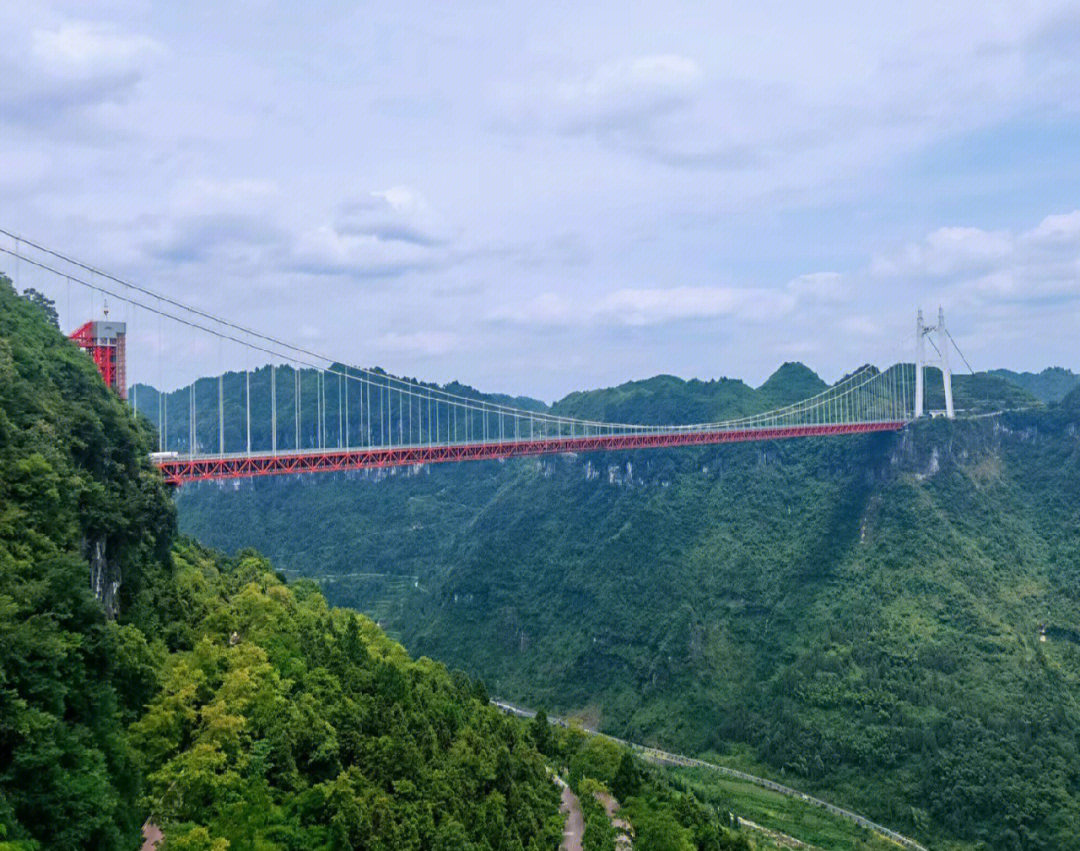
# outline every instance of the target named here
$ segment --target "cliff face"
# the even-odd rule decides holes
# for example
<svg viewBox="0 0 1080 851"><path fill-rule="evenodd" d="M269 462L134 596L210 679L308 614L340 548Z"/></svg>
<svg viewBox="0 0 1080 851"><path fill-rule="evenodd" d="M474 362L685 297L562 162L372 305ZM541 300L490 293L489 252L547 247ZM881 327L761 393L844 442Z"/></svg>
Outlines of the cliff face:
<svg viewBox="0 0 1080 851"><path fill-rule="evenodd" d="M138 773L133 771L125 727L141 710L156 684L152 653L147 640L161 623L155 598L171 572L169 553L175 530L175 513L169 495L147 461L149 441L128 410L102 383L91 362L53 326L47 306L18 297L7 279L0 276L0 835L60 847L134 847L140 826Z"/></svg>

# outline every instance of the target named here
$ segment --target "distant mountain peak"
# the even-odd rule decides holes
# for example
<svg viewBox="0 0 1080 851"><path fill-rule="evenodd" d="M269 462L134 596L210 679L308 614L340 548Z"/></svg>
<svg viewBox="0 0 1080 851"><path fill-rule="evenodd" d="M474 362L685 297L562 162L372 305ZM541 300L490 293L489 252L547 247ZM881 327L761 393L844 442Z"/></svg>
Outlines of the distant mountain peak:
<svg viewBox="0 0 1080 851"><path fill-rule="evenodd" d="M825 390L828 386L813 370L800 362L791 361L783 363L757 390L758 395L770 405L780 405L793 403L810 397Z"/></svg>
<svg viewBox="0 0 1080 851"><path fill-rule="evenodd" d="M801 381L809 380L819 382L824 386L824 381L810 368L801 362L797 361L787 361L775 370L758 389L763 389L767 387L796 380Z"/></svg>

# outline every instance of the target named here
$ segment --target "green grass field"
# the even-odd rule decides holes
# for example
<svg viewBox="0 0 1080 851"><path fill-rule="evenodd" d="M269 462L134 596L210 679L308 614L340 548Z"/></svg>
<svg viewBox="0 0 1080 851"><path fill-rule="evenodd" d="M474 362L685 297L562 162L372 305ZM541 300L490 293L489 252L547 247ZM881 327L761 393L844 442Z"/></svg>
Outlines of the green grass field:
<svg viewBox="0 0 1080 851"><path fill-rule="evenodd" d="M822 851L897 851L900 847L891 840L806 802L702 768L665 767L675 781L693 790L704 800L767 829L784 834ZM756 847L765 849L789 848L793 845L770 840L764 833L748 829L748 835L755 840Z"/></svg>

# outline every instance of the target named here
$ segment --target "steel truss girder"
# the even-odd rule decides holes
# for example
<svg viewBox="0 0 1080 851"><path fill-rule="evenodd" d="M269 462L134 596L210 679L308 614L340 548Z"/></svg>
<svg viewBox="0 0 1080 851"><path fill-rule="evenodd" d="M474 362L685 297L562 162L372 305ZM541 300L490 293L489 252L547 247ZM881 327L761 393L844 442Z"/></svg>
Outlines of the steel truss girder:
<svg viewBox="0 0 1080 851"><path fill-rule="evenodd" d="M543 438L526 441L501 441L453 445L385 447L309 452L288 452L160 459L155 462L169 484L179 485L187 482L364 469L567 453L706 445L817 436L828 436L899 430L907 424L903 420L879 422L771 427L736 430L670 432L666 433Z"/></svg>

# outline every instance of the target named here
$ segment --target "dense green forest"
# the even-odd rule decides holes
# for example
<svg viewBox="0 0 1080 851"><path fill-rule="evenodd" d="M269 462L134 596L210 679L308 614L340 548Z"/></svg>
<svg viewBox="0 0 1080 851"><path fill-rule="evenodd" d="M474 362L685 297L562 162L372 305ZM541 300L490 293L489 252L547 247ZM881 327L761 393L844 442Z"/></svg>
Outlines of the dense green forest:
<svg viewBox="0 0 1080 851"><path fill-rule="evenodd" d="M483 684L427 658L412 659L367 617L331 606L310 579L289 583L253 550L229 558L177 535L172 497L147 459L154 437L102 383L89 359L59 334L50 302L31 292L20 298L0 276L0 850L138 848L147 819L164 831L163 851L311 849L553 849L557 848L564 826L553 771L566 773L592 815L586 847L613 850L613 834L596 819L595 790L617 789L646 850L735 851L752 847L735 829L723 800L705 803L611 742L535 721L530 726L491 707Z"/></svg>
<svg viewBox="0 0 1080 851"><path fill-rule="evenodd" d="M17 298L7 279L0 276L0 832L18 848L49 847L132 847L145 814L135 805L141 793L136 755L125 732L155 688L155 649L148 638L156 619L155 590L168 580L175 515L168 495L146 462L147 441L128 411L106 391L93 365L50 324L47 305ZM105 608L126 613L118 620L106 619ZM91 568L103 603L91 589Z"/></svg>
<svg viewBox="0 0 1080 851"><path fill-rule="evenodd" d="M1044 402L1059 402L1080 384L1080 375L1061 367L1049 367L1038 373L1020 372L1004 369L991 370L989 374L1002 378L1027 391Z"/></svg>
<svg viewBox="0 0 1080 851"><path fill-rule="evenodd" d="M1069 847L1080 829L1080 706L1079 500L1080 422L1077 394L1049 407L1005 376L956 376L957 407L1009 414L958 422L927 421L898 434L669 451L597 454L183 488L179 500L181 525L219 547L256 544L286 570L319 578L332 600L370 612L411 649L460 665L505 697L577 714L614 734L759 770L852 806L937 847L1013 849ZM563 414L684 421L767 404L739 381L691 382L664 377L573 395L553 406ZM802 366L789 364L767 383L769 402L798 398L821 382ZM928 406L942 407L940 375L930 371Z"/></svg>
<svg viewBox="0 0 1080 851"><path fill-rule="evenodd" d="M230 848L552 848L560 832L555 790L547 777L545 763L518 725L489 707L483 687L427 659L413 661L367 619L345 610L331 610L313 583L285 586L260 557L247 552L231 563L188 543L174 553L176 580L168 636L177 647L160 666L160 687L144 714L130 727L130 738L146 771L146 795L153 817L165 824L170 848L202 848L206 839L228 840Z"/></svg>
<svg viewBox="0 0 1080 851"><path fill-rule="evenodd" d="M230 560L177 538L170 495L146 460L151 438L101 382L89 360L52 327L47 304L17 297L6 278L0 283L0 846L7 848L135 848L148 815L165 830L168 849L454 848L554 848L562 826L547 766L520 723L489 707L484 687L425 658L415 662L362 615L330 608L312 583L288 586L253 552Z"/></svg>

